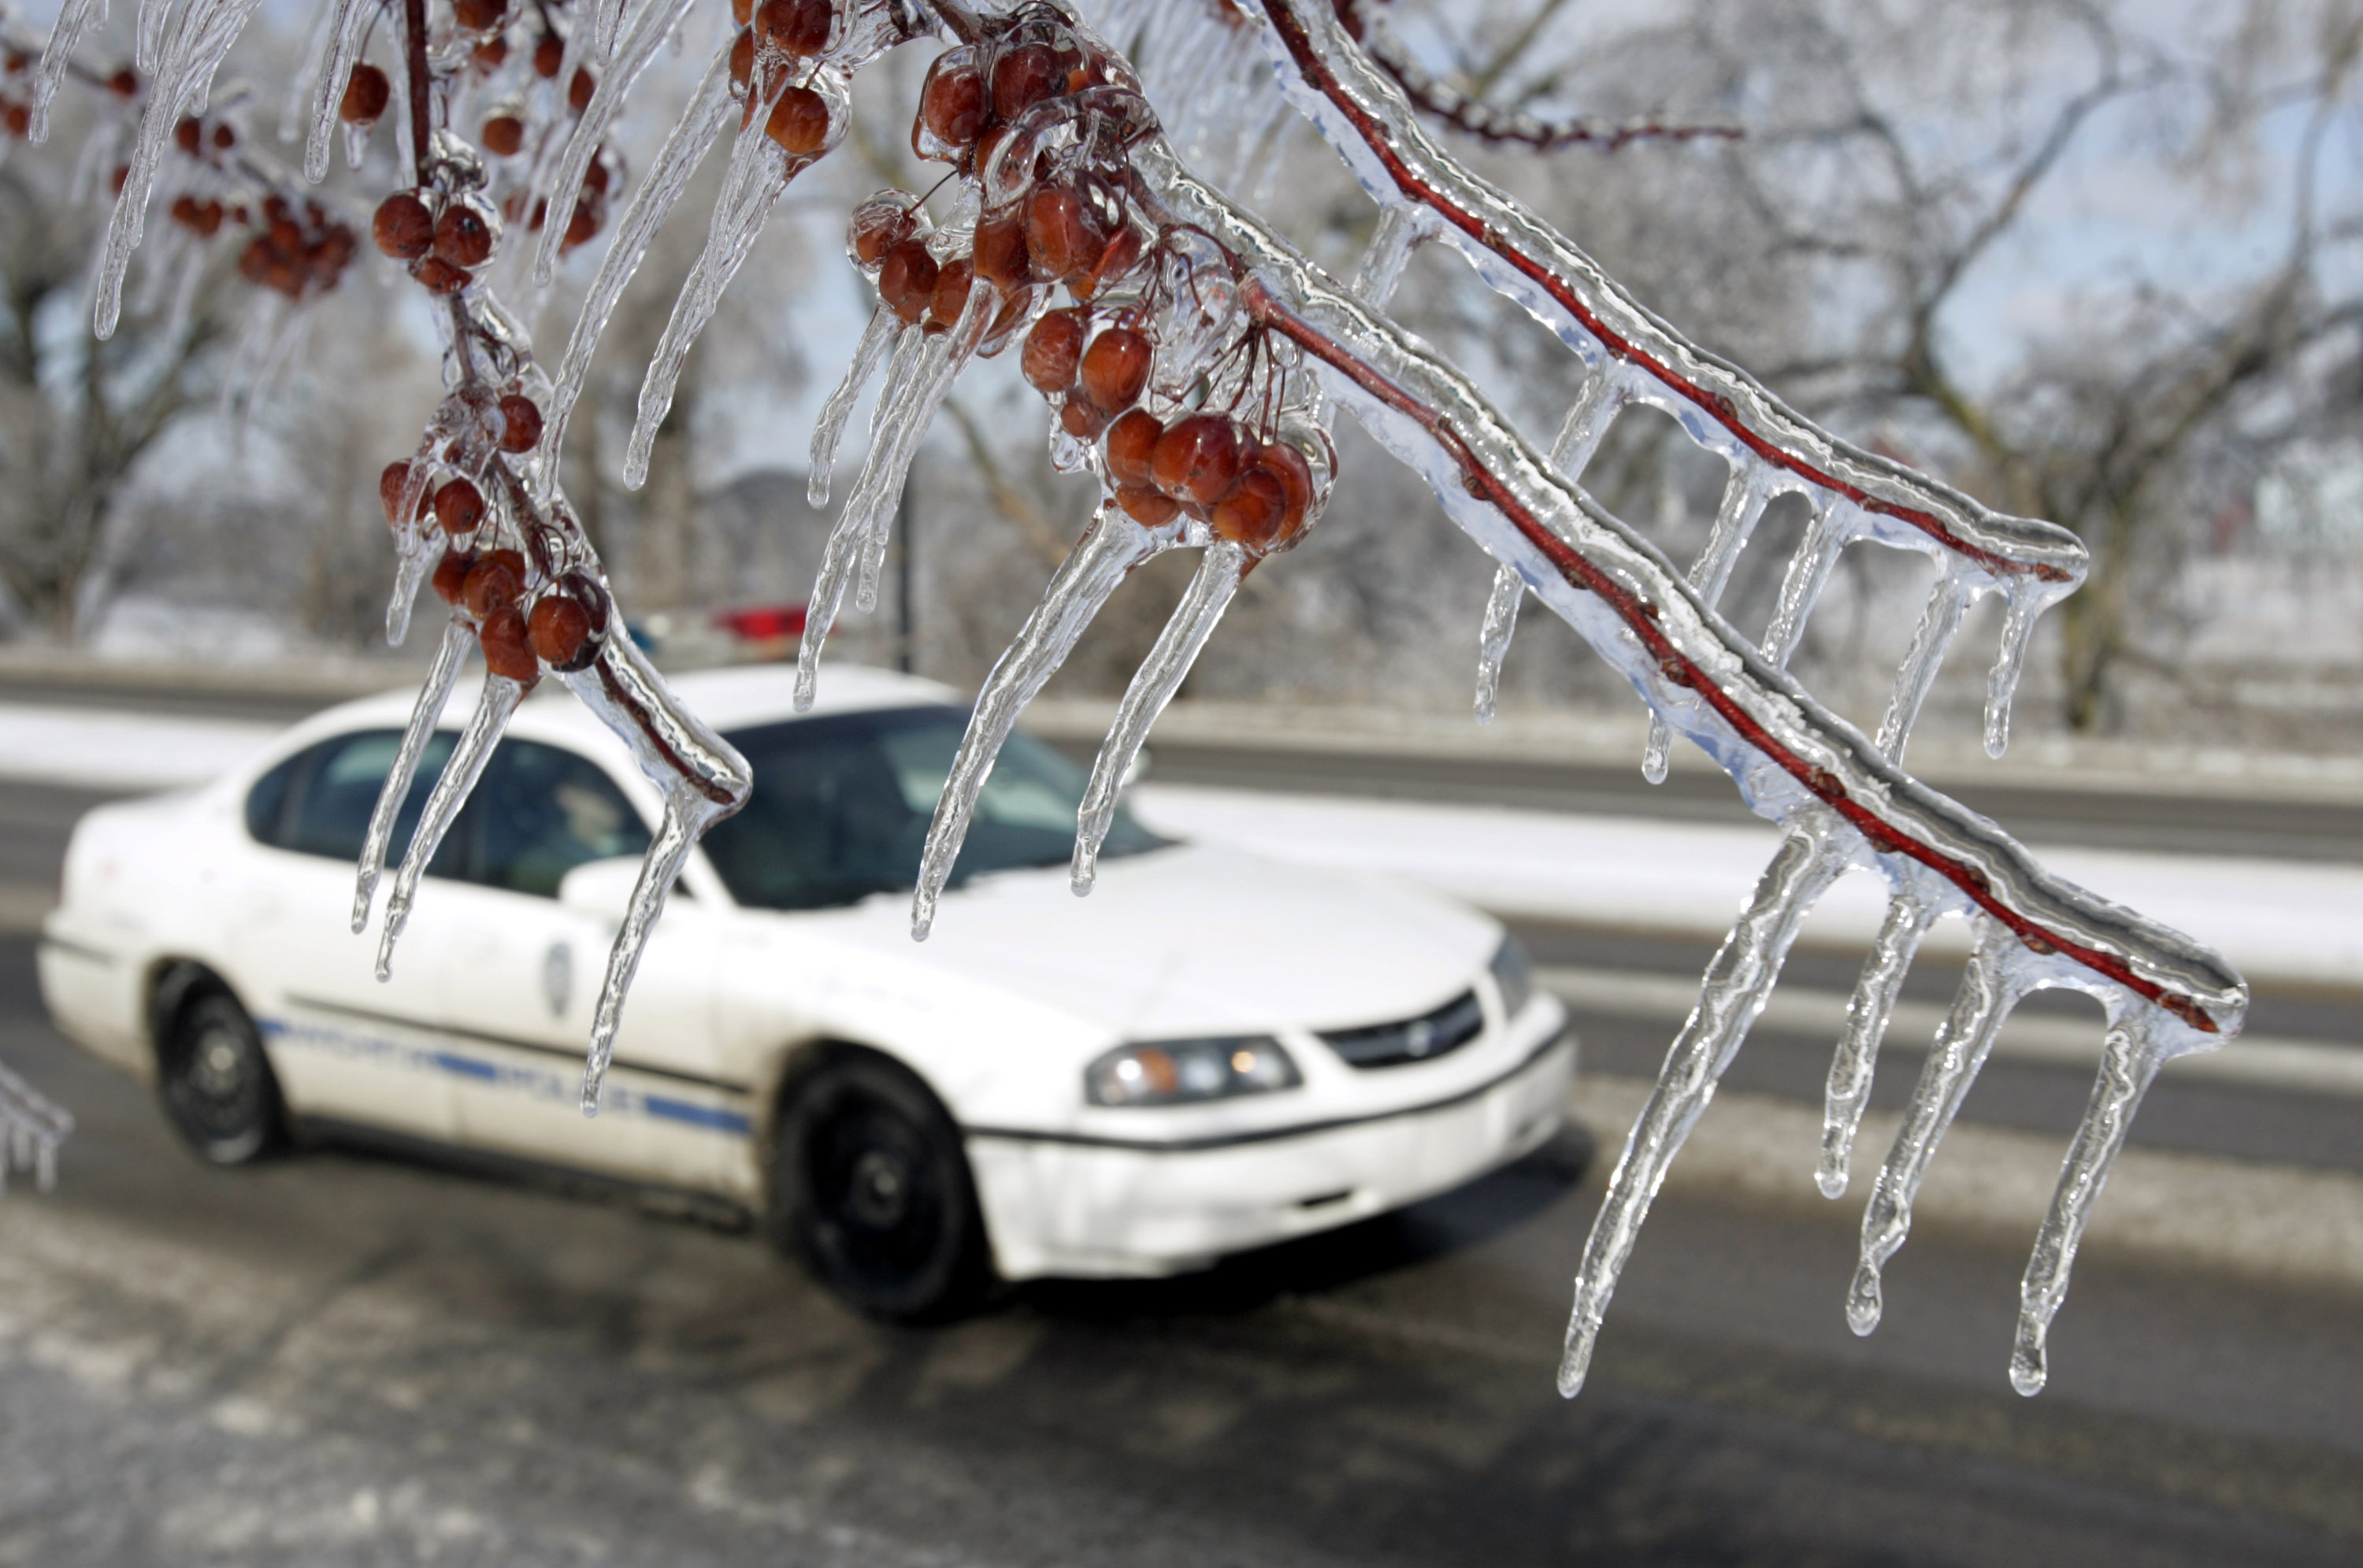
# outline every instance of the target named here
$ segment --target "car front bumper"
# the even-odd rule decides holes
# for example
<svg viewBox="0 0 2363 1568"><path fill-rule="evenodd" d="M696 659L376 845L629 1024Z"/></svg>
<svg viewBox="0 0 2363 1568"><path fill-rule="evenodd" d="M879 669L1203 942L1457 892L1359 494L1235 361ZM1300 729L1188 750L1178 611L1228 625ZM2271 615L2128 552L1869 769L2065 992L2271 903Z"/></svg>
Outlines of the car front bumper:
<svg viewBox="0 0 2363 1568"><path fill-rule="evenodd" d="M1531 1152L1562 1126L1576 1065L1575 1037L1562 1026L1502 1077L1444 1100L1359 1120L1242 1138L1164 1146L971 1128L968 1153L1001 1275L1012 1280L1043 1276L1154 1276L1205 1266L1224 1255L1351 1223L1452 1188Z"/></svg>

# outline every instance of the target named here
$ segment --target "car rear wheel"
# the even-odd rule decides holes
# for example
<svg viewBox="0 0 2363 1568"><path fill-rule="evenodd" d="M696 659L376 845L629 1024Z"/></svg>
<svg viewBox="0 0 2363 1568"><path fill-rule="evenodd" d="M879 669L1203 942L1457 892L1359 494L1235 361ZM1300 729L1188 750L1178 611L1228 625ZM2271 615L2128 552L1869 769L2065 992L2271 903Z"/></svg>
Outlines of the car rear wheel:
<svg viewBox="0 0 2363 1568"><path fill-rule="evenodd" d="M174 1129L203 1159L218 1165L241 1165L272 1152L282 1141L282 1103L279 1088L253 1022L235 999L221 990L207 990L191 997L175 1012L161 1043L159 1086L164 1110Z"/></svg>
<svg viewBox="0 0 2363 1568"><path fill-rule="evenodd" d="M989 1252L967 1162L956 1127L935 1097L910 1073L879 1057L852 1055L826 1063L800 1082L783 1110L776 1143L772 1211L775 1238L844 1298L868 1314L901 1322L936 1321L959 1315L981 1302L991 1282Z"/></svg>

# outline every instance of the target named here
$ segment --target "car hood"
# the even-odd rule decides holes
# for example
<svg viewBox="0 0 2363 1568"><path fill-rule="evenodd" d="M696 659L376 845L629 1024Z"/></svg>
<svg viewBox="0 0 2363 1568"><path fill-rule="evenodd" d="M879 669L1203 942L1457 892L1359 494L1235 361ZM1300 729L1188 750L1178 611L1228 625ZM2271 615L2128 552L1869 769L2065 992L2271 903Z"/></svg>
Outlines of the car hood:
<svg viewBox="0 0 2363 1568"><path fill-rule="evenodd" d="M908 894L880 896L850 909L793 919L823 922L837 940L1055 1007L1125 1038L1173 1038L1209 1033L1258 1032L1288 1024L1333 1029L1417 1015L1457 994L1489 956L1500 929L1487 916L1405 888L1203 846L1182 845L1103 862L1093 894L1076 899L1064 867L992 874L945 896L926 943L910 941Z"/></svg>

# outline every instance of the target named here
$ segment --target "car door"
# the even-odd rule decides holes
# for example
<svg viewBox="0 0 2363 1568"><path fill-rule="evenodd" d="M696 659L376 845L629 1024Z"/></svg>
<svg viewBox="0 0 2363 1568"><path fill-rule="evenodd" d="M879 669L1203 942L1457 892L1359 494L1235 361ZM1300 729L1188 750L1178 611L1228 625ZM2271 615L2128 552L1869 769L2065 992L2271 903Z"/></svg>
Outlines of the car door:
<svg viewBox="0 0 2363 1568"><path fill-rule="evenodd" d="M563 904L557 897L563 877L580 864L644 854L649 829L599 763L563 746L511 736L496 752L471 802L466 880L438 892L433 919L444 924L453 942L442 969L441 1010L449 1050L473 1066L451 1080L460 1136L483 1148L668 1184L711 1190L731 1158L744 1159L745 1097L720 1080L714 1010L716 915L677 889L648 944L629 998L598 1118L585 1119L578 1102L591 1022L616 926L607 912Z"/></svg>
<svg viewBox="0 0 2363 1568"><path fill-rule="evenodd" d="M380 727L323 739L268 771L248 794L246 828L256 844L234 896L227 944L243 999L254 1013L290 1109L300 1115L374 1125L441 1141L454 1133L449 1061L441 1048L435 966L407 940L388 982L376 979L377 928L357 934L349 929L356 867L371 815L399 745L400 732ZM395 824L390 853L397 865L454 738L448 733L433 736ZM428 901L451 873L456 856L449 841L429 870Z"/></svg>

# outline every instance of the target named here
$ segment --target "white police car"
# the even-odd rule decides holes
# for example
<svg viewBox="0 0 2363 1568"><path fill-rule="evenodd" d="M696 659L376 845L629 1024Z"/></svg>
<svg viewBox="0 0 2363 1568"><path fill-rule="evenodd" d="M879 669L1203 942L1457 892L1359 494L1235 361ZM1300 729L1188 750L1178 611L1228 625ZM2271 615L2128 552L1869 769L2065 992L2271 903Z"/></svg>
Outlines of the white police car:
<svg viewBox="0 0 2363 1568"><path fill-rule="evenodd" d="M1092 898L1074 898L1066 873L1082 770L1021 734L1001 756L929 942L908 937L908 894L926 826L966 718L951 690L901 676L835 668L811 713L792 711L790 670L762 667L684 676L678 688L754 765L751 804L709 834L652 938L627 1008L601 1116L585 1121L575 1101L601 965L659 807L620 745L562 692L527 701L433 866L386 984L372 976L376 937L349 931L355 858L410 700L398 694L342 706L296 727L258 762L195 790L97 809L77 827L39 960L45 998L61 1030L154 1084L171 1122L210 1161L243 1163L295 1132L356 1130L484 1151L716 1198L745 1208L852 1302L890 1318L946 1314L1001 1276L1159 1275L1380 1212L1462 1183L1535 1148L1560 1126L1576 1054L1557 1000L1532 993L1521 953L1490 918L1414 892L1163 839L1120 816ZM395 836L397 857L451 736L438 737Z"/></svg>

